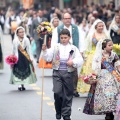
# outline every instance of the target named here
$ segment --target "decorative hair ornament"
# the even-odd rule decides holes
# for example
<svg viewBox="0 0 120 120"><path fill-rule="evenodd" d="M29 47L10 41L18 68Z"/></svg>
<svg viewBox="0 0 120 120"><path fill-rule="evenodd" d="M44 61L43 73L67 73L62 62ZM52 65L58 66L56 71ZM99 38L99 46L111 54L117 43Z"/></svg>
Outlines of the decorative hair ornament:
<svg viewBox="0 0 120 120"><path fill-rule="evenodd" d="M106 43L106 40L105 40L101 43Z"/></svg>

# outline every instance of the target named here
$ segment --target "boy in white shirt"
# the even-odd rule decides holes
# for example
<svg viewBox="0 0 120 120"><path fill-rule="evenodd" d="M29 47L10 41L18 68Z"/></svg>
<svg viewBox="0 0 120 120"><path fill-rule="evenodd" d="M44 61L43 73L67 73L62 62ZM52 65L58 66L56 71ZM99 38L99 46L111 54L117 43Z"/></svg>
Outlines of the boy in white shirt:
<svg viewBox="0 0 120 120"><path fill-rule="evenodd" d="M47 62L51 62L52 60L53 74L53 88L55 103L56 115L56 119L61 119L61 115L62 116L64 120L71 120L70 118L71 114L71 110L73 95L74 90L73 81L73 73L75 69L76 68L82 66L83 62L83 59L77 47L69 43L70 38L71 38L69 30L65 29L63 29L60 33L60 43L57 43L56 45L49 49L47 49L46 45L43 44L42 48L43 52L43 57Z"/></svg>

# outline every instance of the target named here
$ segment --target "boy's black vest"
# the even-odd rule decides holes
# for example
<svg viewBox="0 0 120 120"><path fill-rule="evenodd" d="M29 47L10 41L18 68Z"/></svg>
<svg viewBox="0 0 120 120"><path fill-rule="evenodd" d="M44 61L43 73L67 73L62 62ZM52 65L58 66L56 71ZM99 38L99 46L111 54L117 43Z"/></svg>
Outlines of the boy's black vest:
<svg viewBox="0 0 120 120"><path fill-rule="evenodd" d="M72 35L73 45L75 45L78 49L79 47L79 34L78 27L75 25L71 24L72 28ZM57 27L58 37L58 43L60 43L60 37L59 33L64 29L64 25L61 25Z"/></svg>

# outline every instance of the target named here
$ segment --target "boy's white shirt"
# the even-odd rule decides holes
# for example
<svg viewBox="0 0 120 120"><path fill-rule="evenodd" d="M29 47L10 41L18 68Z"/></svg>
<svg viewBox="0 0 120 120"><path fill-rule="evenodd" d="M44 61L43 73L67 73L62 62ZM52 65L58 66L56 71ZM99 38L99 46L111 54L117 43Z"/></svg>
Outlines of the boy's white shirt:
<svg viewBox="0 0 120 120"><path fill-rule="evenodd" d="M75 58L71 60L73 60L73 67L77 68L81 66L82 66L83 62L83 59L77 47L75 47L75 46L68 43L67 45L63 45L59 43L55 44L57 45L51 47L51 48L44 51L43 50L43 55L42 56L44 59L45 60L48 62L51 62L53 58L53 56L55 52L55 46L58 45L59 45L60 59L63 58L67 58L68 60L70 52L73 47L76 49L75 54Z"/></svg>

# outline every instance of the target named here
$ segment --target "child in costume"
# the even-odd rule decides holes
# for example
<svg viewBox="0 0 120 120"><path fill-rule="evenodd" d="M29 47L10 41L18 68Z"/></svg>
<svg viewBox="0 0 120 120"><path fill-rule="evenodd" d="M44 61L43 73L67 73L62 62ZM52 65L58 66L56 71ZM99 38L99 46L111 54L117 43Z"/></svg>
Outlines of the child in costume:
<svg viewBox="0 0 120 120"><path fill-rule="evenodd" d="M80 67L83 63L83 59L77 47L69 43L70 38L70 34L69 30L65 29L63 29L60 33L60 43L58 43L54 46L49 49L46 49L46 45L43 44L42 48L43 52L43 58L47 61L49 62L52 61L53 73L53 89L55 102L56 118L57 119L61 119L61 115L62 116L64 120L71 120L70 118L71 114L71 110L73 95L74 90L73 81L73 73L75 69L75 68Z"/></svg>
<svg viewBox="0 0 120 120"><path fill-rule="evenodd" d="M30 41L29 40L26 36L25 34L25 30L22 26L18 27L15 33L15 36L13 42L13 55L14 55L18 58L18 62L16 64L12 65L12 72L10 80L10 84L14 84L19 85L18 90L21 91L25 90L25 89L24 85L27 84L31 84L36 83L37 79L36 78L35 71L32 61L33 61L33 57L31 53Z"/></svg>
<svg viewBox="0 0 120 120"><path fill-rule="evenodd" d="M113 47L113 42L109 39L103 39L105 40L100 40L97 45L96 48L95 54L93 58L92 66L92 70L96 73L98 77L97 79L98 79L97 83L91 85L91 86L85 106L83 112L87 114L98 114L98 115L102 114L106 114L105 120L114 120L114 117L113 112L115 112L117 103L117 96L119 92L120 81L120 77L118 73L116 72L120 72L120 61L118 55L114 52L112 51Z"/></svg>

